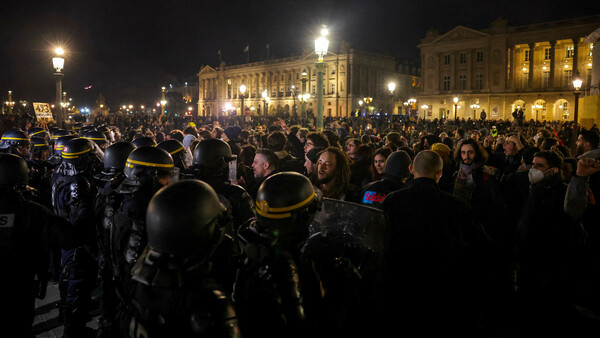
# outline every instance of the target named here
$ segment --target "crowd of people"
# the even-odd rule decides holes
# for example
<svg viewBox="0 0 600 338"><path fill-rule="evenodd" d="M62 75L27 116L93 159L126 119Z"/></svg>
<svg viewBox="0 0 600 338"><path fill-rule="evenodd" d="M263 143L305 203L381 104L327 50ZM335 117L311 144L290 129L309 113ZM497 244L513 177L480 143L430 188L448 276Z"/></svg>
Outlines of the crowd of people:
<svg viewBox="0 0 600 338"><path fill-rule="evenodd" d="M591 335L600 328L600 206L600 134L596 126L586 129L567 121L480 120L427 120L382 114L326 119L324 131L317 131L314 116L209 117L128 115L95 117L87 123L66 123L61 127L13 118L4 128L0 145L0 261L11 276L0 281L9 326L24 335L31 334L34 297L44 298L48 282L58 283L61 298L60 315L66 337L196 337L286 337L375 335L391 332L413 336L448 334L477 337L524 336L562 333L577 337ZM93 290L100 290L100 320L97 333L87 327Z"/></svg>

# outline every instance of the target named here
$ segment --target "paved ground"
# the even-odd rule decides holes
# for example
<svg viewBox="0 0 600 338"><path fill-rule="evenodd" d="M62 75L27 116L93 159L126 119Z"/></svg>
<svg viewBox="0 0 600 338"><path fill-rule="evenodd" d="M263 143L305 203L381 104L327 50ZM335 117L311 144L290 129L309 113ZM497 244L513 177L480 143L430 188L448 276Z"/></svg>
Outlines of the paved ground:
<svg viewBox="0 0 600 338"><path fill-rule="evenodd" d="M36 337L52 338L57 337L62 337L63 331L63 325L59 322L58 315L58 303L60 299L59 295L58 284L49 283L45 299L41 300L36 299L35 306L36 306L34 324L33 330ZM99 315L98 306L98 302L97 293L95 293L93 307L95 310L90 314L91 318L87 325L90 328L97 329Z"/></svg>

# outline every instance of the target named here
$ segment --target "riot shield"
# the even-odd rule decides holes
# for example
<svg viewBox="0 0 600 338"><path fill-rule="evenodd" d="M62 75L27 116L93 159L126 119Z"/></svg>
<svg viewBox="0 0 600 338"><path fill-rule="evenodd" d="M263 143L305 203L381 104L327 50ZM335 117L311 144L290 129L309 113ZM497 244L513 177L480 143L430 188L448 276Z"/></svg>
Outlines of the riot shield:
<svg viewBox="0 0 600 338"><path fill-rule="evenodd" d="M350 259L360 271L364 268L365 255L374 256L381 260L383 254L385 242L385 234L387 230L387 220L384 213L378 209L350 202L324 198L322 208L316 215L309 228L309 236L305 248L305 253L314 260L326 260L344 257Z"/></svg>
<svg viewBox="0 0 600 338"><path fill-rule="evenodd" d="M370 319L374 314L372 310L381 302L383 258L387 226L387 219L382 210L354 203L324 198L322 208L316 215L309 228L309 237L304 248L304 255L313 261L325 291L327 312L332 314L331 322L335 329L346 329L352 331L356 325Z"/></svg>

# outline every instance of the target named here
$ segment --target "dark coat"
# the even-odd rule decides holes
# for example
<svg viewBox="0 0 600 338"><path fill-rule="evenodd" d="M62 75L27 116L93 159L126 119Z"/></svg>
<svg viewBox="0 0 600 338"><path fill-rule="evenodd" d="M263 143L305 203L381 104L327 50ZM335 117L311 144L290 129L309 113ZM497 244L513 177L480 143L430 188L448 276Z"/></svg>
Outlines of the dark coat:
<svg viewBox="0 0 600 338"><path fill-rule="evenodd" d="M384 302L384 308L396 308L391 320L385 320L396 327L402 326L409 331L416 329L423 335L437 331L466 333L476 329L478 315L484 312L477 300L485 298L489 290L492 266L489 249L489 240L484 229L473 219L473 211L465 201L441 190L432 178L416 178L410 187L392 193L384 199L381 208L389 217L390 224L389 239L385 256L384 284L384 292L387 296Z"/></svg>

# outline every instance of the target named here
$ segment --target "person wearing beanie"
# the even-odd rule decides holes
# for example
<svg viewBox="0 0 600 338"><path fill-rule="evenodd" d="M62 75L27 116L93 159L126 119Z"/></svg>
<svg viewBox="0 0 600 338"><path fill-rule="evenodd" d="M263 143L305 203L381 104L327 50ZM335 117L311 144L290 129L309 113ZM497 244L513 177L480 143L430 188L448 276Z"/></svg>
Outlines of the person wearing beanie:
<svg viewBox="0 0 600 338"><path fill-rule="evenodd" d="M239 156L239 155L241 151L241 146L236 142L238 138L242 131L242 129L238 126L228 126L224 131L222 135L223 140L228 143L231 149L232 153L233 154L237 156Z"/></svg>
<svg viewBox="0 0 600 338"><path fill-rule="evenodd" d="M313 181L314 175L317 169L317 164L320 152L326 148L323 147L316 147L308 151L305 155L305 160L304 167L306 170L305 175L312 181Z"/></svg>
<svg viewBox="0 0 600 338"><path fill-rule="evenodd" d="M383 178L368 184L364 187L359 195L361 200L358 202L367 206L379 208L385 197L391 192L405 188L409 179L411 178L411 174L409 170L409 166L412 162L408 152L401 150L399 150L392 153L386 160Z"/></svg>

